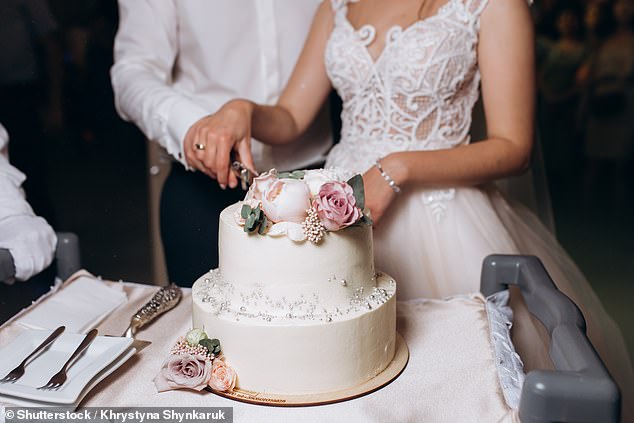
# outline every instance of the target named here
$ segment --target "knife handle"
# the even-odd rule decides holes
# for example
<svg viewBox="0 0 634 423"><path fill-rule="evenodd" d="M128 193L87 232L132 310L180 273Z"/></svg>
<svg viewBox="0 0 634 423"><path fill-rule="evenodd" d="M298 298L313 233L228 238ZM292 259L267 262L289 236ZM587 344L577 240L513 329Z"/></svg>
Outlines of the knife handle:
<svg viewBox="0 0 634 423"><path fill-rule="evenodd" d="M144 305L135 313L131 319L130 325L124 335L128 337L133 337L138 330L152 321L162 314L170 310L176 306L182 297L182 290L176 285L172 283L168 286L162 288Z"/></svg>

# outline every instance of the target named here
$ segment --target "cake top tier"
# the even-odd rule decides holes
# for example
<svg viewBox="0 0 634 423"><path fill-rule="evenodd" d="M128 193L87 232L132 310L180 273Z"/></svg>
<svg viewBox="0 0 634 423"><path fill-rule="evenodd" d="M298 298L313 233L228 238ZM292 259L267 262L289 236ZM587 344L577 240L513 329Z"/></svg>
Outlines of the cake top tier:
<svg viewBox="0 0 634 423"><path fill-rule="evenodd" d="M364 212L364 189L361 174L347 178L344 172L333 169L323 169L307 170L279 173L274 169L255 177L240 209L235 216L236 222L243 227L245 232L255 232L261 235L278 236L285 235L296 242L307 241L317 243L321 241L325 232L337 231L356 224L367 224L371 225L371 221Z"/></svg>

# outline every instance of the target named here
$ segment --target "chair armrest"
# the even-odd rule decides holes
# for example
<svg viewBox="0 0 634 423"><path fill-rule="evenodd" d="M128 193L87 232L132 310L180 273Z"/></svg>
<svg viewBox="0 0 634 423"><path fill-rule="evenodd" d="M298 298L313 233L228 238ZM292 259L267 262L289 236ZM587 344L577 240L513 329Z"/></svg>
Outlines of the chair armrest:
<svg viewBox="0 0 634 423"><path fill-rule="evenodd" d="M57 232L57 245L55 254L57 275L61 280L65 280L81 268L80 252L79 247L79 240L76 234L68 232Z"/></svg>
<svg viewBox="0 0 634 423"><path fill-rule="evenodd" d="M487 296L505 289L510 285L518 286L530 312L543 323L551 338L550 355L556 370L545 370L533 371L528 374L523 385L519 409L520 418L523 423L544 422L618 422L620 417L620 391L610 376L586 335L585 321L579 309L568 297L558 290L540 260L534 256L508 255L491 255L484 259L481 278L481 292Z"/></svg>
<svg viewBox="0 0 634 423"><path fill-rule="evenodd" d="M0 248L0 283L5 282L10 284L14 282L15 274L15 265L13 257L9 250L5 248Z"/></svg>

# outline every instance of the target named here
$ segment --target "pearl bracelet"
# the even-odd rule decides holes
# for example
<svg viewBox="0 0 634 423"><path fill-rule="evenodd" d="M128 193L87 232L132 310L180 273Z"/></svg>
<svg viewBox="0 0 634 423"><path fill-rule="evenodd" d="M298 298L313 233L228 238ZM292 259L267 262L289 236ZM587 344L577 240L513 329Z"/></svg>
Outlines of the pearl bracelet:
<svg viewBox="0 0 634 423"><path fill-rule="evenodd" d="M385 180L393 191L398 195L401 191L400 187L398 186L391 176L384 171L380 163L380 159L375 162L375 165L379 171L381 175Z"/></svg>

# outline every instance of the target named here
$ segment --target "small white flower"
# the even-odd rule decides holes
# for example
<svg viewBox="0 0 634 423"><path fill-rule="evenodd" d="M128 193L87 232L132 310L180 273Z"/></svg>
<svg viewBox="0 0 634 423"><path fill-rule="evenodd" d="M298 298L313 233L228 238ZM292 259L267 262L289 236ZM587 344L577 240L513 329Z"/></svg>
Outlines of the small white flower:
<svg viewBox="0 0 634 423"><path fill-rule="evenodd" d="M309 187L310 192L313 197L317 195L322 185L328 182L337 181L341 181L337 171L333 169L316 169L312 170L308 170L306 171L303 179Z"/></svg>
<svg viewBox="0 0 634 423"><path fill-rule="evenodd" d="M272 225L267 233L267 235L274 237L286 236L293 241L298 242L306 241L307 237L303 229L302 225L297 223L291 222L282 222Z"/></svg>

